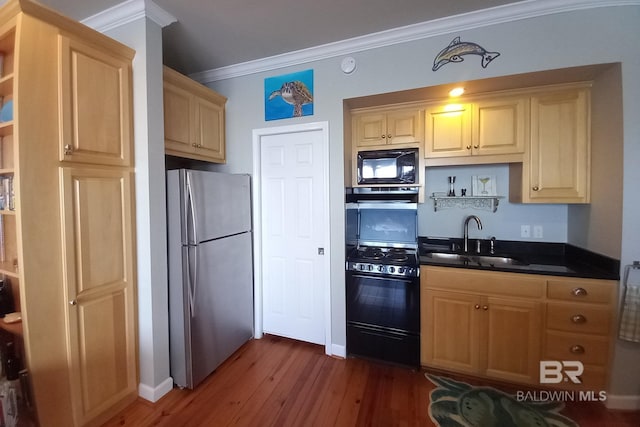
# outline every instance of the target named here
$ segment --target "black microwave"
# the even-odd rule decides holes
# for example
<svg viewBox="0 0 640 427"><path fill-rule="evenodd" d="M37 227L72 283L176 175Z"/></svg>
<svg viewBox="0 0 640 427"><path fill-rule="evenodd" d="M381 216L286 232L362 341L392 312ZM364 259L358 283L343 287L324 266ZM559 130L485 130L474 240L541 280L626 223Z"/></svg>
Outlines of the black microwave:
<svg viewBox="0 0 640 427"><path fill-rule="evenodd" d="M405 185L412 185L418 183L418 148L409 148L407 149L373 150L363 151L359 151L357 155L357 184L362 185L392 184Z"/></svg>

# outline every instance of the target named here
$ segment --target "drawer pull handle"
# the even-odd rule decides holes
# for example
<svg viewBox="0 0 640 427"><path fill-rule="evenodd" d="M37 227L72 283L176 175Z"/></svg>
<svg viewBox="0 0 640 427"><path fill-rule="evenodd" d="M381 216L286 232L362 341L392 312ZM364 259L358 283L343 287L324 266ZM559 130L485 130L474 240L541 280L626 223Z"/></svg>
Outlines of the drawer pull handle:
<svg viewBox="0 0 640 427"><path fill-rule="evenodd" d="M585 352L585 350L583 346L579 345L574 345L570 347L570 352L573 354L584 354Z"/></svg>
<svg viewBox="0 0 640 427"><path fill-rule="evenodd" d="M576 288L575 287L572 291L572 295L579 297L580 296L587 296L588 294L588 293L584 288L580 287Z"/></svg>
<svg viewBox="0 0 640 427"><path fill-rule="evenodd" d="M571 321L575 324L582 324L586 323L587 319L584 315L579 314L571 316Z"/></svg>

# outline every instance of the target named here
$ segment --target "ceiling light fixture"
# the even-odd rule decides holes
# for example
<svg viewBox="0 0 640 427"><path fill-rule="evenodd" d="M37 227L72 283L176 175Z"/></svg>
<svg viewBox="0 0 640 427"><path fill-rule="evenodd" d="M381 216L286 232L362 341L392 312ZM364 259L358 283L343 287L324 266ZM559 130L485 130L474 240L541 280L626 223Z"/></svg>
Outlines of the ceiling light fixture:
<svg viewBox="0 0 640 427"><path fill-rule="evenodd" d="M458 97L462 95L465 91L466 90L462 87L455 87L457 88L453 88L449 93L449 96L452 97Z"/></svg>

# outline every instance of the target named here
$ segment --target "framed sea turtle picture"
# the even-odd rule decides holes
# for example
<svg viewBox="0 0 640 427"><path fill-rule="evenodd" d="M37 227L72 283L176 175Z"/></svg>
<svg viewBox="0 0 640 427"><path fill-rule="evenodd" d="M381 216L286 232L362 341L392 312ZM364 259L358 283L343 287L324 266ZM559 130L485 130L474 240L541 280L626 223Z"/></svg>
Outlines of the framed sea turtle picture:
<svg viewBox="0 0 640 427"><path fill-rule="evenodd" d="M265 78L264 88L265 110L265 121L313 115L313 69L302 71L273 77Z"/></svg>

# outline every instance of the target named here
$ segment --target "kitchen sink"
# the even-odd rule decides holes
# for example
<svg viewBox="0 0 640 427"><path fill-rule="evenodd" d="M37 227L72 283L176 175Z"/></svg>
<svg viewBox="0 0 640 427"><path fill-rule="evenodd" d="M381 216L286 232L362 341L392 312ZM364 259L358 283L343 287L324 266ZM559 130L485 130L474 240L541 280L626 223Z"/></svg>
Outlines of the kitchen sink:
<svg viewBox="0 0 640 427"><path fill-rule="evenodd" d="M458 262L474 265L482 266L495 267L506 266L527 265L527 263L515 258L502 256L484 255L461 254L441 252L429 252L424 255L434 260Z"/></svg>

